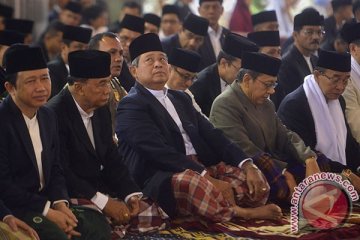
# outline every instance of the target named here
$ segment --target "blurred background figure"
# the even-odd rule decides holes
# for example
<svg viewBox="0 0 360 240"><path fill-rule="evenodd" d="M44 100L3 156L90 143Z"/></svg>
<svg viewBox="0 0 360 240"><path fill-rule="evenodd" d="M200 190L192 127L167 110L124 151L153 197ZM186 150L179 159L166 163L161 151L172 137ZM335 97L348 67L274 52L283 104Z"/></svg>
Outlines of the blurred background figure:
<svg viewBox="0 0 360 240"><path fill-rule="evenodd" d="M253 28L251 20L250 4L252 3L252 0L238 0L236 4L232 15L230 20L229 27L230 31L246 36L247 34L248 33L253 31Z"/></svg>
<svg viewBox="0 0 360 240"><path fill-rule="evenodd" d="M97 35L95 34L102 33L108 31L108 18L109 18L107 9L100 5L96 4L84 9L82 15L83 13L83 23L80 27L87 27L91 29L92 29L92 36Z"/></svg>
<svg viewBox="0 0 360 240"><path fill-rule="evenodd" d="M118 19L111 23L109 27L109 31L114 32L118 31L119 28L122 20L126 14L135 16L140 17L142 14L142 8L140 4L135 1L126 1L122 6L118 14Z"/></svg>
<svg viewBox="0 0 360 240"><path fill-rule="evenodd" d="M152 33L159 34L160 28L161 18L155 14L151 13L146 13L148 14L145 14L143 18L144 18L145 23L144 27L145 27L144 33Z"/></svg>

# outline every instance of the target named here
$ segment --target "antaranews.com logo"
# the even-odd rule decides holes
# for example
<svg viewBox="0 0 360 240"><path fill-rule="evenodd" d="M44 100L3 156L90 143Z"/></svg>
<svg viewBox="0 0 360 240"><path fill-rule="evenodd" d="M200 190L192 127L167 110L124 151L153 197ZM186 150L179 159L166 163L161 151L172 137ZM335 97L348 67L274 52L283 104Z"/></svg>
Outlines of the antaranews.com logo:
<svg viewBox="0 0 360 240"><path fill-rule="evenodd" d="M290 218L291 224L291 232L294 233L298 232L304 225L309 224L320 229L327 229L336 227L344 223L351 212L352 208L352 202L359 199L358 193L353 186L348 180L344 180L339 174L326 172L320 172L306 178L296 187L291 200L291 214Z"/></svg>

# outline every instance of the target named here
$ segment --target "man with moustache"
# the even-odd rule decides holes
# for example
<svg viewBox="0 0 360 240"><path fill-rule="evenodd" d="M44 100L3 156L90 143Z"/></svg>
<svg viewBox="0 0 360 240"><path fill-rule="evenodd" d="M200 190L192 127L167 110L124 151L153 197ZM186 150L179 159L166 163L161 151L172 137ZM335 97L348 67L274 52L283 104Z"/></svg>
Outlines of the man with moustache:
<svg viewBox="0 0 360 240"><path fill-rule="evenodd" d="M324 18L314 9L303 11L303 12L295 16L294 21L294 30L293 34L294 40L294 44L282 59L282 65L279 71L278 79L279 83L277 90L272 97L274 103L277 109L283 98L302 84L305 76L311 74L315 65L317 58L314 54L319 48L321 39L324 35L323 26Z"/></svg>
<svg viewBox="0 0 360 240"><path fill-rule="evenodd" d="M101 33L96 35L92 37L89 43L89 49L102 51L110 53L111 59L110 71L111 73L111 82L110 82L112 90L110 94L109 105L109 110L110 108L112 122L113 130L115 129L115 119L116 111L118 104L123 97L127 95L127 91L123 87L120 81L119 77L121 73L124 60L124 52L119 37L115 34L110 32Z"/></svg>

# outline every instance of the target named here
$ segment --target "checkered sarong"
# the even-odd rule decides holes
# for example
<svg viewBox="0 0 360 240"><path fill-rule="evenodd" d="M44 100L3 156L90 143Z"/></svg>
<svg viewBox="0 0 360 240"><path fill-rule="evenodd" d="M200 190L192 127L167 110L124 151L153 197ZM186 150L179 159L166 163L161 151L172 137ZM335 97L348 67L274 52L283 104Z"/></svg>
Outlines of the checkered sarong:
<svg viewBox="0 0 360 240"><path fill-rule="evenodd" d="M287 200L289 196L290 192L288 185L284 176L281 169L277 167L270 155L265 153L257 156L253 157L254 163L262 172L265 176L270 186L270 199L273 200L281 200L279 201Z"/></svg>
<svg viewBox="0 0 360 240"><path fill-rule="evenodd" d="M127 232L132 233L152 233L161 230L163 230L170 225L170 220L166 213L154 202L147 198L142 198L140 202L140 210L139 214L135 217L131 219L128 225L118 225L112 224L110 218L106 218L112 227L112 239L119 239L124 237ZM85 207L101 212L101 210L94 204L90 201L86 199L71 199L71 202L73 205Z"/></svg>
<svg viewBox="0 0 360 240"><path fill-rule="evenodd" d="M172 180L172 185L177 206L177 210L180 215L187 216L197 216L206 221L221 222L230 221L234 214L230 203L226 200L224 198L221 192L215 188L211 182L197 173L191 170L186 170L183 172L173 175ZM228 182L232 185L236 194L236 203L240 206L249 206L253 207L263 205L267 202L267 196L257 202L250 200L248 193L248 189L245 175L241 169L221 163L217 165L209 168L207 170L212 177Z"/></svg>

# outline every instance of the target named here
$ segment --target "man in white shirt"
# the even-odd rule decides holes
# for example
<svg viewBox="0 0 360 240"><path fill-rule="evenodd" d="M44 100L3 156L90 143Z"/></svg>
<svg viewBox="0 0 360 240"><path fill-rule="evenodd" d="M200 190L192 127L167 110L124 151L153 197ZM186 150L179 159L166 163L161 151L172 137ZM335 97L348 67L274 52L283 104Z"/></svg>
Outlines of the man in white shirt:
<svg viewBox="0 0 360 240"><path fill-rule="evenodd" d="M360 23L346 23L341 31L342 34L345 41L349 44L349 48L351 56L351 76L347 86L346 87L343 96L346 102L346 116L349 126L351 130L352 134L358 143L360 143L360 124L359 120L360 114L360 34L359 30L360 26Z"/></svg>
<svg viewBox="0 0 360 240"><path fill-rule="evenodd" d="M198 112L193 108L191 100L185 93L164 88L169 76L169 68L168 61L157 34L145 34L134 40L130 46L130 54L133 61L131 71L136 78L136 83L129 93L119 104L117 111L116 133L119 138L119 147L124 152L126 162L135 181L143 188L143 192L157 201L162 208L171 216L181 215L198 217L206 221L221 222L228 221L235 217L276 219L282 216L280 208L274 204L266 205L269 188L265 178L248 157ZM256 208L246 208L238 207L247 205Z"/></svg>
<svg viewBox="0 0 360 240"><path fill-rule="evenodd" d="M223 46L224 40L226 34L230 33L230 30L224 27L219 24L219 19L223 13L224 9L222 5L223 1L221 0L199 0L199 6L198 10L200 15L205 18L209 21L208 33L204 39L204 43L200 47L198 51L202 58L199 71L216 62L216 57L219 53Z"/></svg>
<svg viewBox="0 0 360 240"><path fill-rule="evenodd" d="M14 215L23 220L36 230L41 239L65 240L72 237L76 238L81 235L81 239L109 239L110 231L106 232L105 220L99 213L89 210L75 208L69 209L69 199L65 181L60 163L58 129L56 117L54 113L44 106L50 95L51 83L48 70L40 48L31 48L26 45L14 45L7 50L5 55L6 65L6 79L5 86L9 95L1 105L0 110L2 118L0 125L0 133L2 137L0 141L0 164L1 168L0 175L0 186L1 198Z"/></svg>
<svg viewBox="0 0 360 240"><path fill-rule="evenodd" d="M272 99L277 109L285 96L293 91L303 83L304 77L311 74L318 58L314 54L319 49L321 41L324 35L323 25L324 23L324 17L321 15L314 9L308 9L295 16L294 21L294 33L293 31L294 44L289 49L282 59L282 64L278 74L278 80L279 84L276 91L272 96Z"/></svg>

